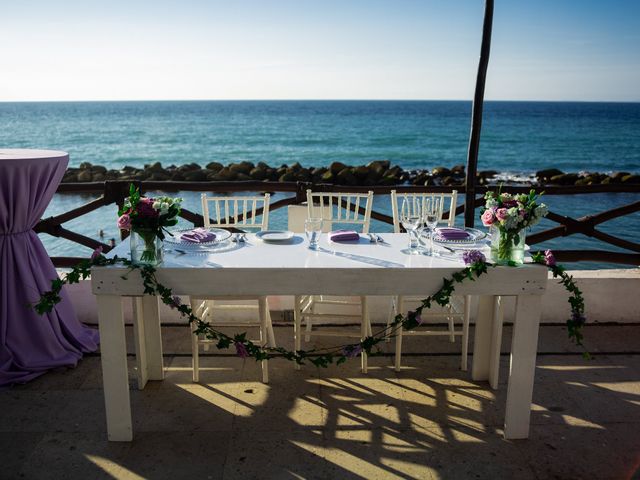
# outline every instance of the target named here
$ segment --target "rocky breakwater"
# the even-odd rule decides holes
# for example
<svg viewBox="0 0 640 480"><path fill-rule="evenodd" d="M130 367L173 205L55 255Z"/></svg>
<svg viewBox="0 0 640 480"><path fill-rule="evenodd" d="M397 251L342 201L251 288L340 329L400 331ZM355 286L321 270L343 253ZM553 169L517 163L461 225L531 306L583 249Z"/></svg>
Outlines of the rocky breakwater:
<svg viewBox="0 0 640 480"><path fill-rule="evenodd" d="M225 165L218 162L212 162L203 167L195 163L177 166L173 165L164 168L159 162L146 165L142 168L127 166L119 170L109 170L103 166L83 162L78 168L69 168L62 181L66 183L79 182L102 182L106 180L173 181L203 182L208 181L242 181L307 182L354 186L381 185L439 185L452 186L465 184L465 165L460 165L449 168L441 166L425 169L406 170L385 160L377 160L361 166L350 166L336 161L325 167L304 167L298 163L273 167L263 162L255 163L246 161ZM640 184L640 175L623 172L617 172L610 175L598 173L566 173L556 169L548 169L536 172L529 181L511 181L507 183L516 183L556 185L623 184ZM487 170L476 173L477 184L482 185L496 184L502 181L497 171Z"/></svg>
<svg viewBox="0 0 640 480"><path fill-rule="evenodd" d="M188 181L202 182L207 181L241 181L304 182L325 183L351 186L366 185L395 185L402 184L425 185L456 185L464 183L465 175L465 167L461 165L452 168L440 167L429 169L405 170L399 166L393 165L387 160L377 160L361 166L350 166L336 161L325 167L304 167L298 162L288 165L284 164L278 167L273 167L263 162L255 163L246 161L226 165L216 162L211 162L204 167L194 163L184 165L163 167L159 162L146 165L142 168L127 166L119 170L109 170L104 167L85 162L76 168L69 168L62 181L66 183L81 182L101 182L107 180ZM493 171L482 171L477 174L479 183L488 184L497 172Z"/></svg>

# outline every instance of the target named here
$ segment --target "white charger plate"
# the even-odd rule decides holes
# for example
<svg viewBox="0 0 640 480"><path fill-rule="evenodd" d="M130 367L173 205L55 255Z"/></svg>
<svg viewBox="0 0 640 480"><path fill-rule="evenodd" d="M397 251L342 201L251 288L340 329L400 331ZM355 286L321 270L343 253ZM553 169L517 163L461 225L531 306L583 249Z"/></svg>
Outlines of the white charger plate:
<svg viewBox="0 0 640 480"><path fill-rule="evenodd" d="M285 242L290 240L294 237L294 232L290 231L270 230L263 230L265 231L260 231L255 234L256 238L257 238L265 242Z"/></svg>

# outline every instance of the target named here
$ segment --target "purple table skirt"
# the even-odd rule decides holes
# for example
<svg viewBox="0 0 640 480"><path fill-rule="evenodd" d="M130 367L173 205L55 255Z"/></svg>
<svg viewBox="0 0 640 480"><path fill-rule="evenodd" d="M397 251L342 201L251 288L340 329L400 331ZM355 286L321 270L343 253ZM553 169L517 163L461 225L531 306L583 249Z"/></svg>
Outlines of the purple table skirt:
<svg viewBox="0 0 640 480"><path fill-rule="evenodd" d="M83 325L79 322L66 292L62 291L62 301L48 314L40 315L30 307L39 299L41 293L50 289L51 281L58 276L52 263L38 236L32 230L44 212L60 181L68 163L68 155L62 152L23 150L0 150L0 387L26 382L53 368L64 366L75 366L84 353L96 351L98 343L98 332Z"/></svg>

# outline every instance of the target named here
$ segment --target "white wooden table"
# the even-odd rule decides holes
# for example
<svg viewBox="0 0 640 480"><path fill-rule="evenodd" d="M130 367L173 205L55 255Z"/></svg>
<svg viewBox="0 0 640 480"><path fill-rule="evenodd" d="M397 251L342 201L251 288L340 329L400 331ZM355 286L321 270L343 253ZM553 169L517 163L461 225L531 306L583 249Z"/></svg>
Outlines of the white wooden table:
<svg viewBox="0 0 640 480"><path fill-rule="evenodd" d="M408 239L406 234L382 234L387 244L372 244L363 238L358 244L331 244L323 234L320 251L311 251L300 236L291 244L265 244L249 234L247 243L234 245L227 250L205 255L179 255L166 252L164 264L156 272L158 281L178 295L299 295L303 294L346 295L427 295L438 291L444 279L465 266L460 260L403 254ZM501 331L500 296L517 296L504 425L505 438L515 439L528 437L540 315L540 301L547 284L547 268L537 265L525 265L518 267L497 267L475 282L466 282L456 287L456 294L478 295L480 299L475 331L472 376L473 380L489 380L495 388L499 360ZM137 271L122 278L128 269L113 266L92 268L92 289L97 298L108 437L110 441L130 441L133 437L122 304L122 297L135 297L139 320L136 324L136 341L139 346L139 374L142 387L149 380L163 380L163 362L157 297L143 295L143 286ZM129 243L125 242L112 251L111 255L126 256Z"/></svg>

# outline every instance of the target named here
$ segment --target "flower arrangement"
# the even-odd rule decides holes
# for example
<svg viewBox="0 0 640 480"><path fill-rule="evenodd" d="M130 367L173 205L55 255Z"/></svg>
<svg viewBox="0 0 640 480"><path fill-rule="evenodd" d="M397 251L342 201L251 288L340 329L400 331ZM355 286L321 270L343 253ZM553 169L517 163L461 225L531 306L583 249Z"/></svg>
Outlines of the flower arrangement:
<svg viewBox="0 0 640 480"><path fill-rule="evenodd" d="M162 250L157 244L158 240L162 241L167 227L175 226L178 221L178 216L181 210L182 198L160 197L153 198L141 196L139 190L132 184L130 188L129 196L124 201L118 212L119 217L117 221L118 228L132 232L131 238L132 260L148 264L158 264L161 259Z"/></svg>
<svg viewBox="0 0 640 480"><path fill-rule="evenodd" d="M485 206L481 215L481 219L484 225L493 229L494 233L494 241L492 241L492 254L498 263L522 263L524 254L524 236L522 231L535 225L549 213L545 203L539 203L539 197L533 189L527 194L513 195L509 193L505 193L489 191L485 195Z"/></svg>

